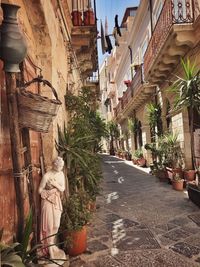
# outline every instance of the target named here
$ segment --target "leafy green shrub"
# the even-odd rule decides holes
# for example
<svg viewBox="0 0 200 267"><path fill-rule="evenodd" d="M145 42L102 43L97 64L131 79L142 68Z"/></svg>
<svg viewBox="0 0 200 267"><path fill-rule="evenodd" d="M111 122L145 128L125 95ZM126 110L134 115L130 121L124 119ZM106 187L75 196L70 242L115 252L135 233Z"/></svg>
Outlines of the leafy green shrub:
<svg viewBox="0 0 200 267"><path fill-rule="evenodd" d="M65 203L63 205L63 212L61 218L61 222L60 227L61 231L74 231L79 230L85 225L86 225L89 220L90 216L90 213L87 207L88 201L87 195L82 192L78 192L80 193L75 193L69 197Z"/></svg>

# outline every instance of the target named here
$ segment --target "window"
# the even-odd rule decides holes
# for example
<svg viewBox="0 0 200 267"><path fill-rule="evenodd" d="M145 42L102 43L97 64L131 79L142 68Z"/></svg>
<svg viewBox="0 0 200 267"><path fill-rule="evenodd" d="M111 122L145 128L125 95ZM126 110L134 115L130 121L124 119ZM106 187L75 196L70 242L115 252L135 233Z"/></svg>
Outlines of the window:
<svg viewBox="0 0 200 267"><path fill-rule="evenodd" d="M146 38L141 47L141 61L144 62L144 57L146 50L148 46L148 38Z"/></svg>
<svg viewBox="0 0 200 267"><path fill-rule="evenodd" d="M154 28L156 24L160 15L163 5L163 3L161 0L159 1L158 2L158 3L155 8L153 14L153 19L154 17L153 22L154 22L153 25Z"/></svg>

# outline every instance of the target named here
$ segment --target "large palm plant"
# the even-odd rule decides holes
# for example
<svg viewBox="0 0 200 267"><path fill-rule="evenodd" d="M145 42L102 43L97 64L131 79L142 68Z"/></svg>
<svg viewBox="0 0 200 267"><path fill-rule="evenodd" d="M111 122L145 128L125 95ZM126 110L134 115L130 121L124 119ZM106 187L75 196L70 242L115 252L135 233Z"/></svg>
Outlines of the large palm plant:
<svg viewBox="0 0 200 267"><path fill-rule="evenodd" d="M94 165L95 155L88 149L94 141L94 137L90 135L86 136L81 136L75 131L69 127L68 128L64 126L63 132L58 125L58 143L56 140L56 148L59 153L63 158L67 167L68 171L68 176L70 180L70 186L71 191L76 191L77 186L81 186L82 178L84 178L84 182L92 188L95 188L97 184L97 177L92 170L91 165L92 161Z"/></svg>
<svg viewBox="0 0 200 267"><path fill-rule="evenodd" d="M155 141L155 139L156 135L160 136L162 133L162 125L161 114L162 112L160 104L154 103L148 103L147 106L147 112L148 120L151 131L153 141ZM157 127L157 132L156 130Z"/></svg>
<svg viewBox="0 0 200 267"><path fill-rule="evenodd" d="M172 84L171 90L176 93L177 96L174 105L174 109L176 110L184 108L187 108L190 122L189 126L190 126L191 149L193 167L195 167L195 163L194 142L193 128L194 126L194 110L196 109L200 115L200 71L195 64L192 64L189 59L185 60L187 61L181 60L181 64L184 72L184 76L182 77L178 77L177 75L177 80Z"/></svg>

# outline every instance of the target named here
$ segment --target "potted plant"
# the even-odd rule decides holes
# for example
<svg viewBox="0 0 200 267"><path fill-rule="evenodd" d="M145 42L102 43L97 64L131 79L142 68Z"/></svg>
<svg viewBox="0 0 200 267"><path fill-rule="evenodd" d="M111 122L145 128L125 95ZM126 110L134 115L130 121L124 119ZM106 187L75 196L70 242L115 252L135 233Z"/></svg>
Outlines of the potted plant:
<svg viewBox="0 0 200 267"><path fill-rule="evenodd" d="M173 189L177 190L178 191L183 191L183 185L184 181L180 175L181 174L178 173L174 174L172 181L172 185Z"/></svg>
<svg viewBox="0 0 200 267"><path fill-rule="evenodd" d="M170 133L165 134L164 136L164 140L165 146L164 144L165 152L165 160L167 164L167 168L168 178L171 179L173 178L176 173L178 173L182 179L183 179L182 162L182 153L178 139L178 134L169 132Z"/></svg>
<svg viewBox="0 0 200 267"><path fill-rule="evenodd" d="M122 149L117 149L117 155L120 159L122 156Z"/></svg>
<svg viewBox="0 0 200 267"><path fill-rule="evenodd" d="M195 180L196 172L195 170L186 170L185 168L184 173L184 179L189 182L190 181L194 181Z"/></svg>
<svg viewBox="0 0 200 267"><path fill-rule="evenodd" d="M93 10L90 6L90 8L87 9L89 10L84 11L84 21L83 19L84 26L96 25L95 24L95 15Z"/></svg>
<svg viewBox="0 0 200 267"><path fill-rule="evenodd" d="M87 207L87 202L85 197L84 194L79 192L80 193L75 193L68 198L63 205L63 212L61 218L60 229L65 241L65 246L68 254L72 256L75 256L80 254L86 251L87 245L87 232L86 225L88 222L90 217L90 213Z"/></svg>
<svg viewBox="0 0 200 267"><path fill-rule="evenodd" d="M135 155L135 151L133 154L132 152L132 161L134 165L137 165L138 163L138 159Z"/></svg>
<svg viewBox="0 0 200 267"><path fill-rule="evenodd" d="M146 165L146 160L143 155L143 153L141 149L139 149L135 151L134 154L134 158L138 159L137 160L137 164L141 167L145 167Z"/></svg>
<svg viewBox="0 0 200 267"><path fill-rule="evenodd" d="M200 115L200 72L199 68L195 64L191 64L190 60L188 58L186 61L182 60L181 61L182 68L184 73L184 77L178 77L176 81L175 80L170 90L170 91L175 92L177 97L175 102L174 105L174 110L178 110L181 109L186 108L188 112L189 121L190 135L191 150L193 170L196 168L195 163L194 140L194 110L196 110ZM196 187L189 184L188 188L188 192L189 196L192 201L196 198L197 192L199 188L196 185ZM199 199L200 197L200 191L199 193ZM194 198L192 195L194 192Z"/></svg>
<svg viewBox="0 0 200 267"><path fill-rule="evenodd" d="M131 151L125 151L125 159L129 161L131 161L132 160L132 156L130 152Z"/></svg>
<svg viewBox="0 0 200 267"><path fill-rule="evenodd" d="M166 181L167 177L167 175L166 168L164 163L165 157L164 155L165 153L164 139L161 135L161 137L159 137L157 143L153 142L154 143L147 144L145 145L145 149L151 151L153 160L153 164L151 166L151 173L153 174L161 180L159 181Z"/></svg>

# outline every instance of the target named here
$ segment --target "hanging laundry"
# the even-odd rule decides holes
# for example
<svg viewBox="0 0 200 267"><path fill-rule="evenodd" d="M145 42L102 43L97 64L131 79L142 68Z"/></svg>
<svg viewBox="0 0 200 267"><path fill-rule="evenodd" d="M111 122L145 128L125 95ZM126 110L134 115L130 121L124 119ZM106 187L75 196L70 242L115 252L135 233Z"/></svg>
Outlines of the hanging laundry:
<svg viewBox="0 0 200 267"><path fill-rule="evenodd" d="M108 27L107 16L105 19L105 37L107 45L107 49L106 52L108 52L110 54L113 48L112 45L110 38L108 34Z"/></svg>
<svg viewBox="0 0 200 267"><path fill-rule="evenodd" d="M115 18L115 26L117 30L117 33L120 37L121 35L121 33L120 28L118 22L118 15L116 15Z"/></svg>
<svg viewBox="0 0 200 267"><path fill-rule="evenodd" d="M102 23L102 20L101 22L101 42L102 50L102 54L105 54L107 50L108 47L107 46L105 37L104 30Z"/></svg>
<svg viewBox="0 0 200 267"><path fill-rule="evenodd" d="M117 33L117 29L118 28L114 27L113 32L113 36L115 40L115 46L119 46L119 42Z"/></svg>

